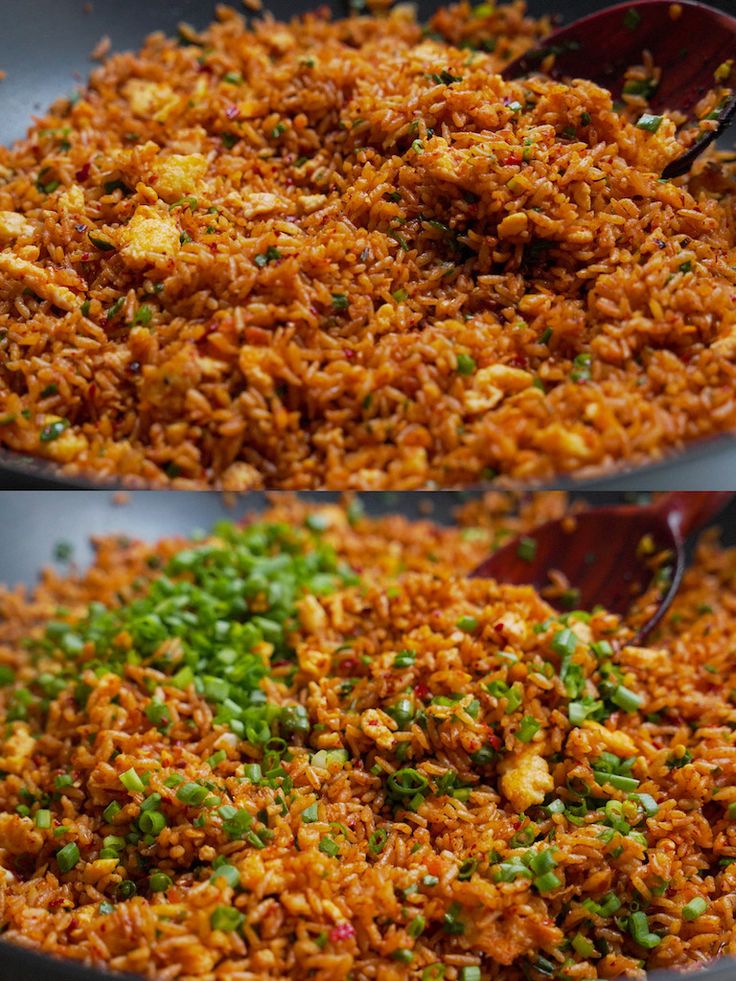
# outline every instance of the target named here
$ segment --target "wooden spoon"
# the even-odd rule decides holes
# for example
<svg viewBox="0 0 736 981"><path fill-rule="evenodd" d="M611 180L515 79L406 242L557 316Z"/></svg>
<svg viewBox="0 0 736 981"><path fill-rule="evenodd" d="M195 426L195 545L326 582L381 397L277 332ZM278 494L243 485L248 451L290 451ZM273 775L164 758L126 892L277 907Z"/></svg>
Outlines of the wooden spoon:
<svg viewBox="0 0 736 981"><path fill-rule="evenodd" d="M565 575L570 586L577 591L575 608L589 610L599 604L608 610L623 616L651 584L653 572L647 561L653 552L670 551L672 555L669 587L650 619L639 629L638 638L642 639L659 621L673 600L681 581L685 565L685 540L722 510L735 495L731 493L701 492L676 492L667 494L648 506L625 505L598 508L546 523L509 543L479 565L471 574L471 578L491 578L503 583L532 585L539 590L550 585L549 572L556 569ZM646 535L652 547L646 550L641 547Z"/></svg>
<svg viewBox="0 0 736 981"><path fill-rule="evenodd" d="M662 69L661 81L649 104L654 114L667 110L684 112L689 121L698 122L693 111L701 98L718 83L735 90L718 111L716 129L702 133L696 142L681 156L666 167L662 176L670 179L686 173L698 155L736 119L736 69L732 63L730 76L716 84L715 74L719 68L736 59L736 18L704 4L690 0L638 0L607 8L578 20L549 36L540 45L509 64L503 72L504 78L511 79L538 71L547 56L554 55L552 67L545 63L544 71L556 78L582 78L589 79L610 90L616 99L621 95L626 69L642 62L642 52L650 51L654 65Z"/></svg>

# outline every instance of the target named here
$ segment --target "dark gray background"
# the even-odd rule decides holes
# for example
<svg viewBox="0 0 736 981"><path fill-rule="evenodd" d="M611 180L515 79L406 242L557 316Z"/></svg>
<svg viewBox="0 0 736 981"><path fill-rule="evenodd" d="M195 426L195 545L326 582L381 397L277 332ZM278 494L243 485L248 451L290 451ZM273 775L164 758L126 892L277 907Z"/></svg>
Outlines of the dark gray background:
<svg viewBox="0 0 736 981"><path fill-rule="evenodd" d="M66 564L54 561L54 546L62 541L72 546L74 562L85 566L93 555L89 547L89 536L116 532L153 541L162 537L208 529L221 518L235 520L266 505L268 496L258 493L225 496L217 492L141 491L127 495L127 504L116 504L113 492L35 491L31 492L7 492L0 495L0 582L7 584L22 582L32 586L44 564L53 564L60 572ZM367 513L376 515L399 511L412 519L427 517L450 525L457 507L480 492L445 491L441 492L376 492L359 495ZM649 494L588 493L575 495L587 498L594 505L647 501ZM713 522L722 528L724 542L736 545L736 500ZM314 500L341 500L338 494L320 492L303 495Z"/></svg>
<svg viewBox="0 0 736 981"><path fill-rule="evenodd" d="M201 28L213 18L214 0L91 0L91 12L85 12L85 0L0 0L0 68L9 74L0 84L0 142L8 144L25 133L30 115L42 113L55 98L72 93L85 79L94 66L88 55L103 35L110 35L114 51L137 47L149 31L160 30L173 33L181 19ZM736 487L736 439L726 436L709 441L666 463L590 482L586 486L608 489L660 489L727 490ZM82 485L86 482L55 478L53 469L41 461L28 461L0 449L0 488L45 488ZM531 14L558 12L566 22L608 5L607 0L527 0ZM266 0L266 5L276 17L287 18L317 6L322 0ZM419 0L419 17L426 18L438 5L437 0ZM736 0L713 0L714 5L736 15ZM338 15L347 13L347 0L334 0L329 4ZM236 9L245 11L239 0L232 0ZM566 481L554 481L556 487Z"/></svg>

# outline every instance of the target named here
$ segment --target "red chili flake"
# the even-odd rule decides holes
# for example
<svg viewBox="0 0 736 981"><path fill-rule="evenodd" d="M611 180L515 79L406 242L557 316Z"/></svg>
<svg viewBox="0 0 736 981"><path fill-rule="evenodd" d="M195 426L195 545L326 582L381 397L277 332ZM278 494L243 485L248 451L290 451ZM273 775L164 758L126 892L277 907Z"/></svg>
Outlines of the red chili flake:
<svg viewBox="0 0 736 981"><path fill-rule="evenodd" d="M504 634L506 627L505 629L505 624L501 622L498 623L494 625L494 630L500 634Z"/></svg>
<svg viewBox="0 0 736 981"><path fill-rule="evenodd" d="M356 659L352 657L349 657L344 659L341 663L341 667L350 672L354 671L357 667L357 663Z"/></svg>
<svg viewBox="0 0 736 981"><path fill-rule="evenodd" d="M346 347L343 351L344 356L347 360L351 360L355 358L356 354L354 350Z"/></svg>
<svg viewBox="0 0 736 981"><path fill-rule="evenodd" d="M69 925L69 929L75 929L79 924L79 920L75 917L73 917L70 921Z"/></svg>
<svg viewBox="0 0 736 981"><path fill-rule="evenodd" d="M87 252L83 252L81 256L81 260L85 262L90 260L91 258L91 254Z"/></svg>
<svg viewBox="0 0 736 981"><path fill-rule="evenodd" d="M511 820L512 827L516 830L520 827L521 823L521 819L517 817L513 817Z"/></svg>
<svg viewBox="0 0 736 981"><path fill-rule="evenodd" d="M48 901L48 908L56 908L61 905L64 901L64 897L56 897Z"/></svg>
<svg viewBox="0 0 736 981"><path fill-rule="evenodd" d="M522 355L517 355L512 357L510 361L510 365L515 367L522 368L526 368L528 364L528 358Z"/></svg>
<svg viewBox="0 0 736 981"><path fill-rule="evenodd" d="M329 934L329 939L333 942L349 939L355 936L355 930L351 923L344 922L333 927Z"/></svg>
<svg viewBox="0 0 736 981"><path fill-rule="evenodd" d="M512 154L501 162L505 166L510 165L517 165L522 163L522 157L516 154Z"/></svg>
<svg viewBox="0 0 736 981"><path fill-rule="evenodd" d="M225 115L229 120L233 120L237 119L240 115L240 108L236 105L232 104L227 107L225 111Z"/></svg>
<svg viewBox="0 0 736 981"><path fill-rule="evenodd" d="M284 666L289 665L293 663L286 659L279 659L281 660L272 661L271 666L275 668Z"/></svg>
<svg viewBox="0 0 736 981"><path fill-rule="evenodd" d="M501 740L495 733L489 733L487 737L487 741L494 749L498 750L502 745Z"/></svg>
<svg viewBox="0 0 736 981"><path fill-rule="evenodd" d="M358 758L357 758L353 760L353 768L358 770L362 770L364 768L364 764L362 760Z"/></svg>
<svg viewBox="0 0 736 981"><path fill-rule="evenodd" d="M428 686L423 682L419 682L414 686L413 690L415 694L418 698L422 700L427 698L430 694L430 690Z"/></svg>
<svg viewBox="0 0 736 981"><path fill-rule="evenodd" d="M87 162L75 174L76 179L81 182L86 180L89 176L91 167L91 163Z"/></svg>

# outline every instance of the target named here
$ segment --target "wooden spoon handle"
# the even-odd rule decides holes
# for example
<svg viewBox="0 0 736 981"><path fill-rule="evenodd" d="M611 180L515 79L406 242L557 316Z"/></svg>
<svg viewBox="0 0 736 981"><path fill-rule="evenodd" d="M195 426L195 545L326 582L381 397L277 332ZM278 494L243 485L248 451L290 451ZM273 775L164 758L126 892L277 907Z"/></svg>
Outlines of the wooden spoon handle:
<svg viewBox="0 0 736 981"><path fill-rule="evenodd" d="M705 525L722 510L736 495L730 492L673 492L665 495L655 503L654 510L666 520L677 536L684 540L692 533Z"/></svg>

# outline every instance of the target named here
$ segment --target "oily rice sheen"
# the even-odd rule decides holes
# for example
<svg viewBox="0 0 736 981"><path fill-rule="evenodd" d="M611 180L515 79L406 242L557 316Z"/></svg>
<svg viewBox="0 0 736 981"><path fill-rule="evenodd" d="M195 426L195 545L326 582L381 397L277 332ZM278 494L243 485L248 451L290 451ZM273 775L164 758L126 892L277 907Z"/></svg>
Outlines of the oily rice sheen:
<svg viewBox="0 0 736 981"><path fill-rule="evenodd" d="M733 652L736 556L706 537L667 618L647 647L633 645L631 628L606 612L557 614L534 590L463 577L507 530L562 509L561 501L541 499L513 520L501 508L480 526L446 529L393 517L368 521L355 505L312 510L288 501L242 529L223 524L209 537L148 545L119 538L101 540L90 572L62 579L49 571L34 595L5 591L1 602L0 928L12 942L111 968L164 978L455 980L635 978L656 967L694 968L736 950L736 768Z"/></svg>
<svg viewBox="0 0 736 981"><path fill-rule="evenodd" d="M456 485L497 476L523 480L604 469L620 461L643 461L698 437L736 427L734 360L736 333L733 165L712 154L687 179L660 181L661 170L693 137L694 129L676 130L677 117L642 117L659 78L657 65L632 66L623 105L590 82L502 81L496 71L544 35L550 25L528 19L518 1L506 6L460 4L439 11L424 29L405 5L383 15L333 20L322 10L286 25L266 18L249 27L228 7L202 35L184 25L179 40L152 35L140 53L112 55L75 98L58 102L16 147L0 149L0 445L61 464L64 473L179 487L394 488ZM716 82L697 110L707 129L725 92Z"/></svg>

